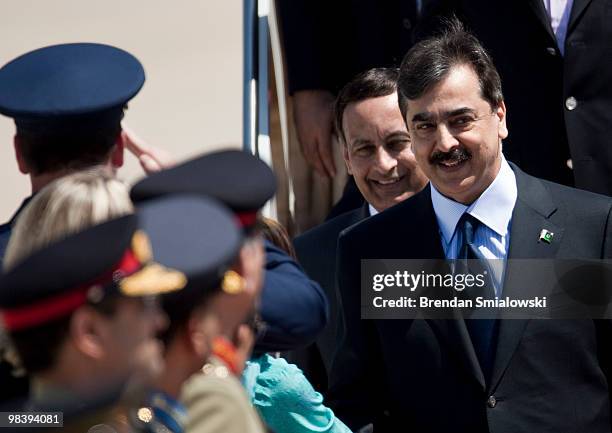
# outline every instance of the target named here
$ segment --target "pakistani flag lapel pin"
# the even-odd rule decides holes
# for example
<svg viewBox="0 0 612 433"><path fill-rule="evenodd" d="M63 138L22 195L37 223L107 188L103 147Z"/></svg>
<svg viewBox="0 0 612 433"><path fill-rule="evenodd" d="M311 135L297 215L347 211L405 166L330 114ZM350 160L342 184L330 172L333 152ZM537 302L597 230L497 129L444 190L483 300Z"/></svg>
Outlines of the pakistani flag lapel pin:
<svg viewBox="0 0 612 433"><path fill-rule="evenodd" d="M543 242L547 244L551 243L554 236L554 233L546 229L542 229L539 235L539 242Z"/></svg>

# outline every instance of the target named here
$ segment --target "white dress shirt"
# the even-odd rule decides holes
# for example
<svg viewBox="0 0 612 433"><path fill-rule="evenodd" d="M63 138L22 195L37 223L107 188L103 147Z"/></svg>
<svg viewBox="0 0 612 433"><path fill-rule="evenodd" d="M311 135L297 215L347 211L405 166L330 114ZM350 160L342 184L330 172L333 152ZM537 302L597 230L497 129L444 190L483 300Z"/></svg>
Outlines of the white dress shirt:
<svg viewBox="0 0 612 433"><path fill-rule="evenodd" d="M476 201L468 206L457 202L444 196L431 183L431 197L438 224L441 241L446 258L453 260L459 256L459 249L463 243L461 231L456 229L462 214L467 213L474 217L481 223L475 231L473 243L485 258L498 260L491 260L489 264L493 273L493 277L496 288L496 295L501 295L501 289L510 239L510 229L512 214L518 195L515 175L503 155L500 170L495 179Z"/></svg>
<svg viewBox="0 0 612 433"><path fill-rule="evenodd" d="M552 28L556 38L558 47L562 55L564 55L564 47L570 15L572 10L573 0L544 0L544 5L548 14Z"/></svg>

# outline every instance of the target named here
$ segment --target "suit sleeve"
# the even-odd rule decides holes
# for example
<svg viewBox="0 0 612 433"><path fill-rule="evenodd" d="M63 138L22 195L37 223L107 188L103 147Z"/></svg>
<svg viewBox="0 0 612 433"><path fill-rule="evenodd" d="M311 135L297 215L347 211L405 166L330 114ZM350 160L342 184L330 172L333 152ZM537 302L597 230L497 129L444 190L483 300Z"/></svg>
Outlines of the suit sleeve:
<svg viewBox="0 0 612 433"><path fill-rule="evenodd" d="M302 347L314 341L327 323L329 313L327 300L322 290L318 284L308 278L298 264L286 254L266 241L266 269L260 309L262 318L267 325L265 333L256 341L255 353L291 350Z"/></svg>
<svg viewBox="0 0 612 433"><path fill-rule="evenodd" d="M339 239L338 249L339 253L337 270L339 290L344 317L344 333L333 362L330 378L329 402L337 417L343 420L354 432L369 423L376 423L387 406L385 400L386 393L382 383L385 379L383 362L380 356L381 351L374 323L370 320L361 320L360 269L359 241L353 241L350 230L342 233Z"/></svg>

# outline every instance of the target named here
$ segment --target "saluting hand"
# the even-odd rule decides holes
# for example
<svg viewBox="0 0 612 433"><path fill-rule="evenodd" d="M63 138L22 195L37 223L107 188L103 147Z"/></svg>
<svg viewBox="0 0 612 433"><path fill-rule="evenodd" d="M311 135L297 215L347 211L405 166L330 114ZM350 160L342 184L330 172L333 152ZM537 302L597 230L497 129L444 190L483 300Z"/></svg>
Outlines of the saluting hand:
<svg viewBox="0 0 612 433"><path fill-rule="evenodd" d="M172 166L176 163L175 162L171 155L163 149L157 148L148 144L141 138L134 133L131 129L124 125L122 125L121 137L125 147L128 151L138 158L140 164L145 172L145 173L150 174Z"/></svg>

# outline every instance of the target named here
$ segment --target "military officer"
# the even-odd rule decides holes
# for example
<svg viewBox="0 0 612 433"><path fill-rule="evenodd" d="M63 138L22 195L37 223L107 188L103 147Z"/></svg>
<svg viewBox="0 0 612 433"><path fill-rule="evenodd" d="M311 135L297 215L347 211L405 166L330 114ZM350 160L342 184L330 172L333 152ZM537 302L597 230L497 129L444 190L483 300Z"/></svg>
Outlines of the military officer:
<svg viewBox="0 0 612 433"><path fill-rule="evenodd" d="M135 203L168 194L191 193L212 197L220 201L232 209L246 234L246 242L240 255L245 256L261 250L261 240L255 229L258 212L273 195L276 187L275 175L268 166L253 155L237 150L225 150L204 155L171 168L151 175L134 185L130 194ZM265 273L260 305L261 316L265 325L265 332L260 333L255 344L255 352L282 351L302 347L314 340L326 324L328 315L327 300L319 285L306 276L300 266L282 251L265 240ZM252 268L253 260L243 260L243 271L253 273L255 282L262 277Z"/></svg>
<svg viewBox="0 0 612 433"><path fill-rule="evenodd" d="M113 172L122 166L124 157L124 136L121 129L121 123L128 101L138 93L145 81L145 74L142 65L132 54L112 46L95 43L70 43L44 47L21 55L0 68L0 113L14 119L17 130L13 139L16 161L20 172L29 176L32 195L55 179L75 170L100 165ZM11 364L1 361L0 366L0 383L3 390L0 403L27 395L28 385L26 378L15 378L11 373ZM32 196L26 198L8 222L0 226L0 261L1 265L15 219Z"/></svg>
<svg viewBox="0 0 612 433"><path fill-rule="evenodd" d="M132 54L112 46L94 43L70 43L45 47L23 54L0 68L0 114L13 118L16 126L14 141L15 157L20 172L29 176L33 194L55 179L72 171L97 165L107 166L109 170L115 170L122 166L124 146L121 131L121 123L128 101L138 93L145 81L145 74L142 65ZM0 227L0 260L4 253L13 221L30 198L26 198L11 220Z"/></svg>
<svg viewBox="0 0 612 433"><path fill-rule="evenodd" d="M169 319L169 327L161 334L165 347L164 355L165 365L164 370L141 408L131 413L131 421L138 420L135 424L146 431L169 431L175 433L186 431L187 409L179 399L181 389L191 376L198 372L212 353L215 339L230 331L225 329L226 323L243 322L251 309L244 305L250 298L242 295L246 288L246 280L233 269L243 242L242 233L228 209L224 214L203 213L199 201L206 203L211 200L200 196L187 196L177 194L148 201L140 207L155 217L146 222L150 232L151 243L158 263L182 272L188 281L181 291L166 294L161 297L162 306ZM177 224L182 226L179 230L192 235L180 236L170 225ZM177 203L171 208L167 207L167 202ZM202 221L208 222L200 231ZM158 217L165 210L164 218ZM158 207L162 212L153 212ZM234 317L230 321L225 317ZM171 248L165 244L172 244Z"/></svg>
<svg viewBox="0 0 612 433"><path fill-rule="evenodd" d="M60 410L64 412L66 426L80 432L101 424L113 425L120 421L115 403L135 373L149 365L152 357L162 358L162 346L155 336L167 326L167 320L152 296L177 292L193 284L190 279L218 273L220 264L229 258L240 244L240 234L229 212L202 197L178 197L155 200L140 209L137 215L127 215L87 229L35 252L3 276L0 282L0 307L4 326L8 331L22 363L32 376L33 388L26 410ZM181 270L153 261L152 251L165 261L171 256ZM215 222L208 231L198 225L202 218ZM168 215L179 215L171 220L176 226L168 237Z"/></svg>
<svg viewBox="0 0 612 433"><path fill-rule="evenodd" d="M251 286L245 290L251 294L251 312L255 308L262 281L263 259L257 266L252 253L261 249L261 241L256 231L257 213L274 193L275 181L272 170L257 158L242 151L222 151L200 157L170 169L151 175L134 186L130 195L137 204L155 197L188 192L216 198L229 206L234 212L246 236L238 267ZM227 296L225 304L219 303L220 310L226 310L225 337L215 340L215 355L203 366L201 374L194 375L184 385L180 400L188 407L187 430L210 433L219 432L264 432L263 425L238 379L247 355L241 352L245 343L236 337L245 331L238 328L244 320L236 321L239 316L227 314L237 303ZM297 345L315 335L326 316L326 301L317 285L306 278L297 264L277 248L265 243L265 277L260 305L261 313L266 328L260 331L255 350L279 350Z"/></svg>

